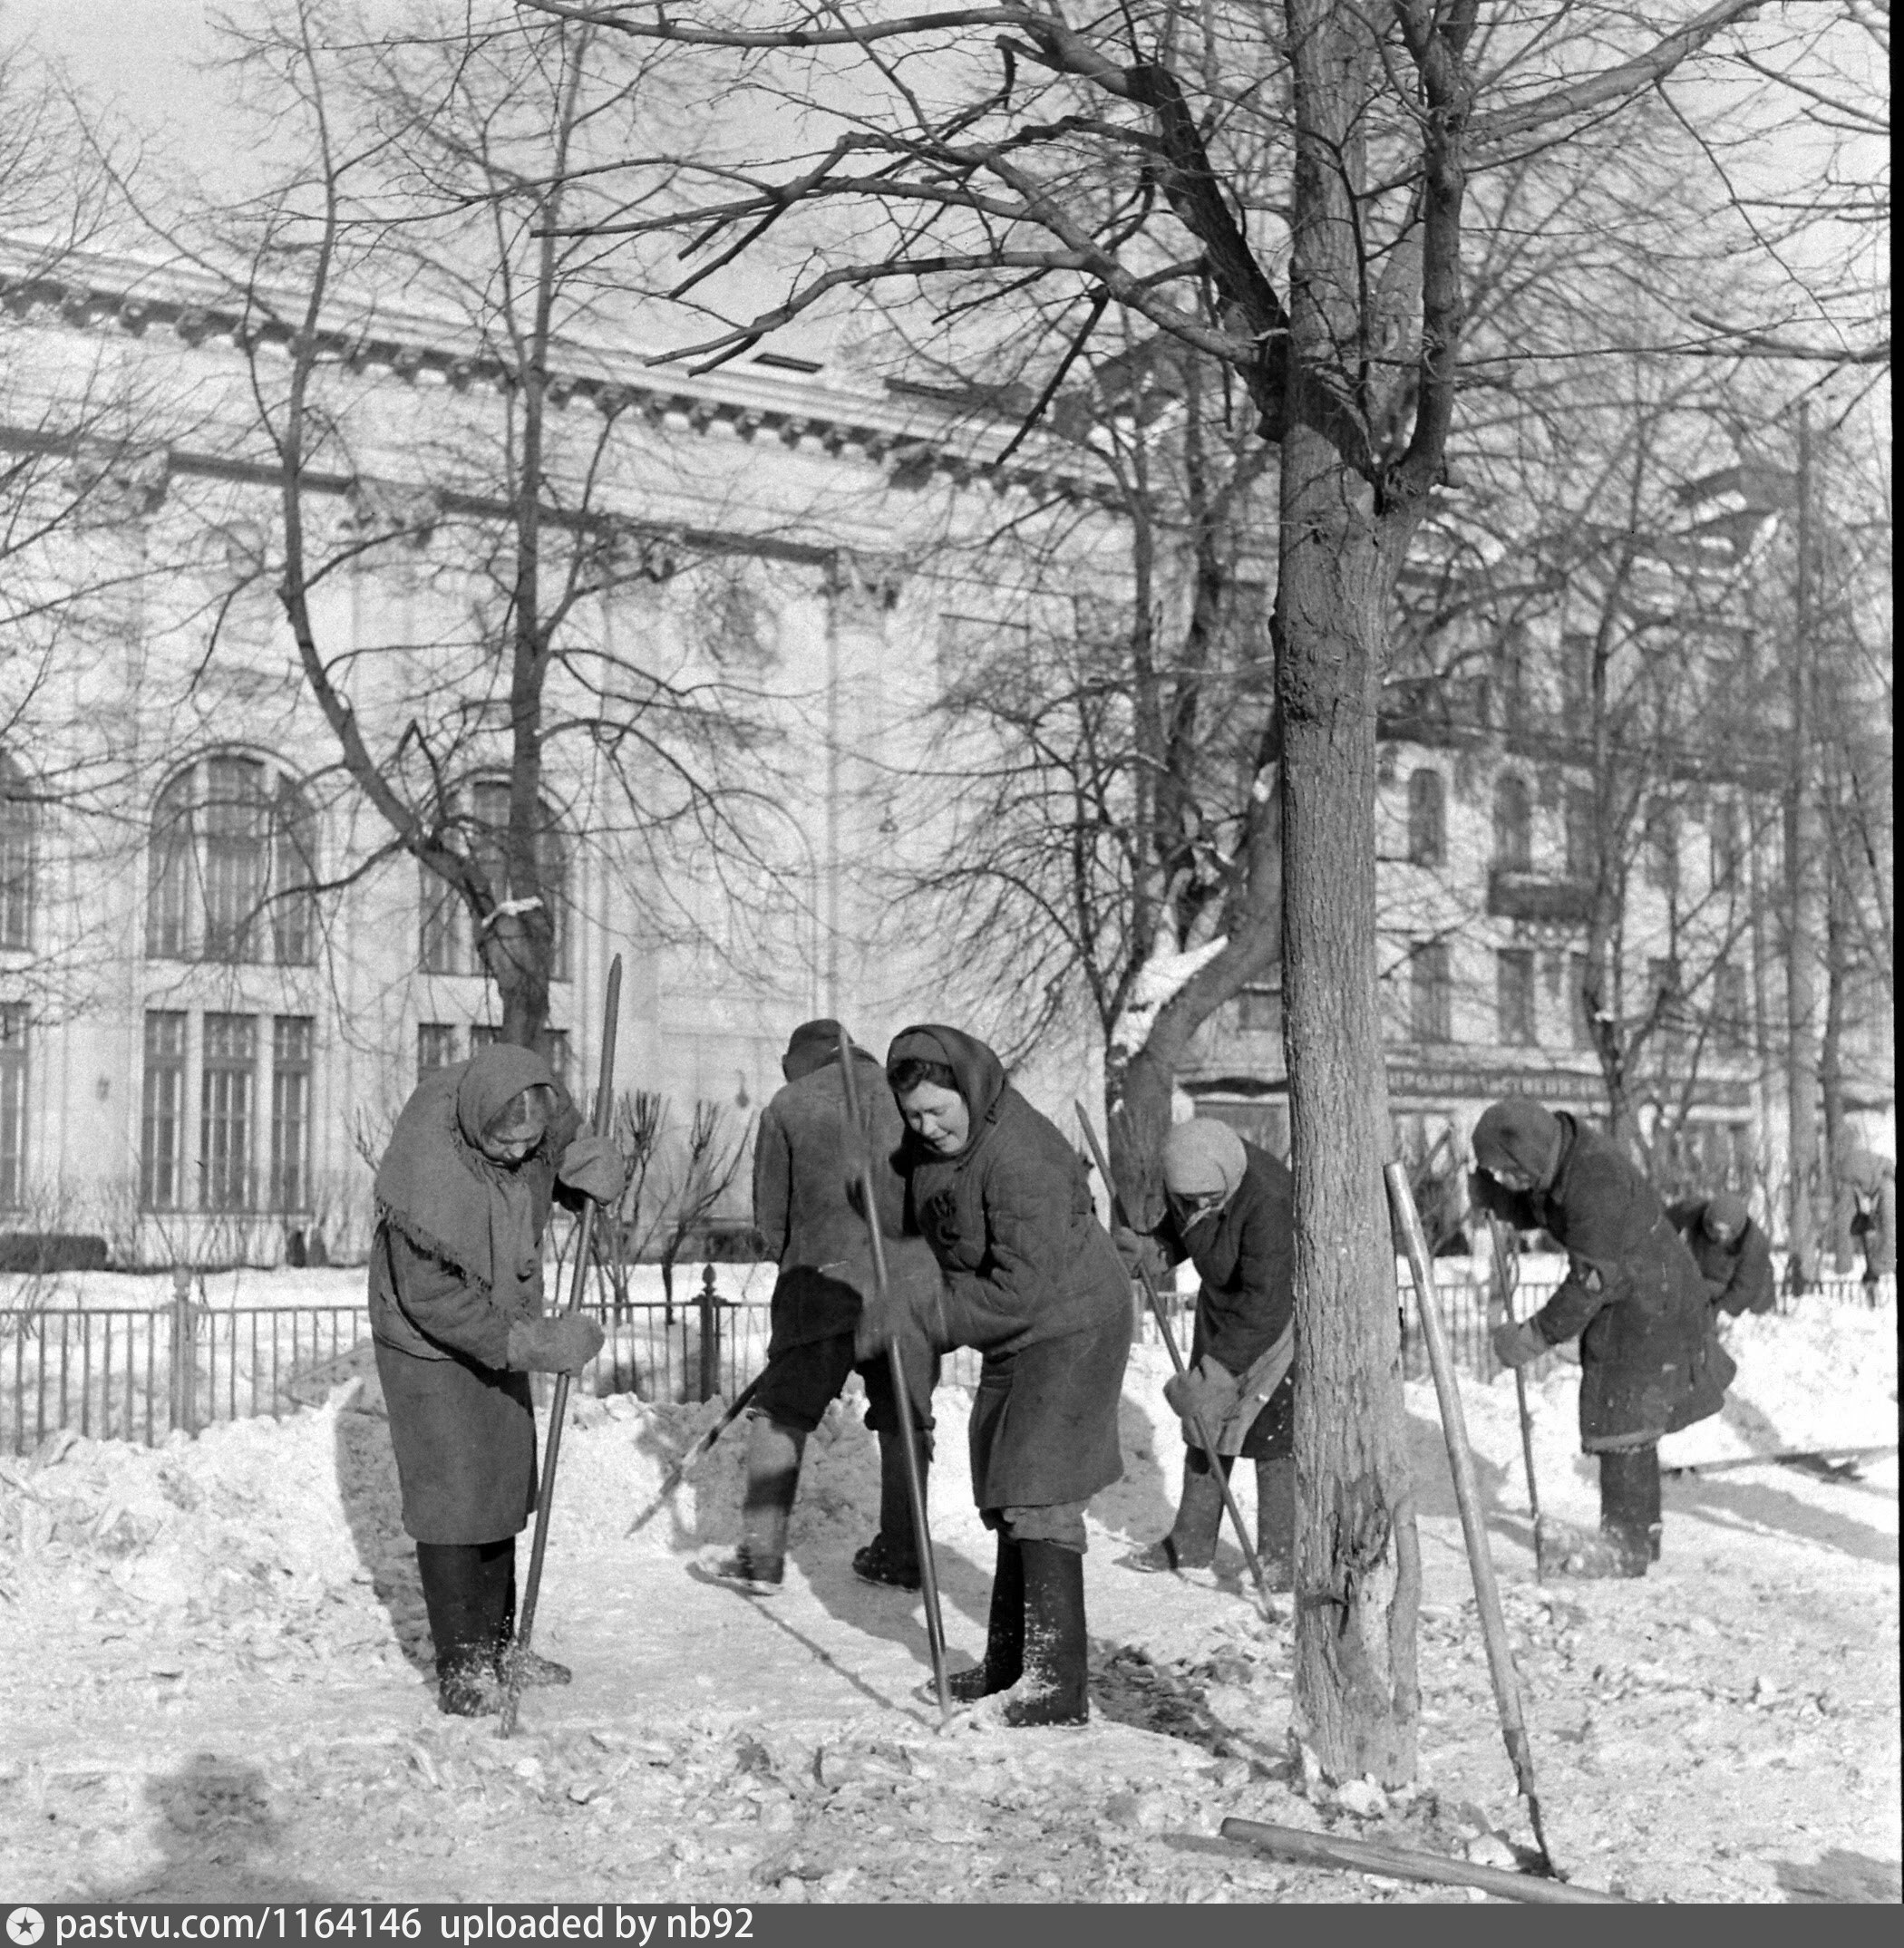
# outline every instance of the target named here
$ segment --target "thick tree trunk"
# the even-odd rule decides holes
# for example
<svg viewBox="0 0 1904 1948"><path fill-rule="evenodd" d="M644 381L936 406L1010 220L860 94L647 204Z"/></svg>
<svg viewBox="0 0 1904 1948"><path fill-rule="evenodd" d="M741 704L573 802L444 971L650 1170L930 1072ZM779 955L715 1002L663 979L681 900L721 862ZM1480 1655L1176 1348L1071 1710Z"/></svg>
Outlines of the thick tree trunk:
<svg viewBox="0 0 1904 1948"><path fill-rule="evenodd" d="M1376 697L1388 586L1367 489L1314 430L1300 425L1284 441L1281 565L1275 615L1284 724L1283 832L1285 1040L1290 1087L1296 1214L1298 1532L1296 1697L1299 1729L1329 1776L1404 1783L1414 1774L1417 1704L1415 1625L1419 1570L1400 1371L1394 1264L1380 1171L1390 1148L1376 989L1375 834Z"/></svg>

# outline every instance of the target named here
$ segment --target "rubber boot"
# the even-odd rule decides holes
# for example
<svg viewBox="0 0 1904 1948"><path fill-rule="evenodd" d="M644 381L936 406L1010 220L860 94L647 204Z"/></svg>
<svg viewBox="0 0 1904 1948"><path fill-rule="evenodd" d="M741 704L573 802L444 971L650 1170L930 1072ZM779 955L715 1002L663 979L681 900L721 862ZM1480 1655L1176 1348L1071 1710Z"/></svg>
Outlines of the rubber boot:
<svg viewBox="0 0 1904 1948"><path fill-rule="evenodd" d="M782 1584L787 1536L806 1436L762 1416L750 1420L747 1455L747 1477L743 1506L743 1538L733 1556L722 1563L714 1572L718 1578L758 1594L775 1590Z"/></svg>
<svg viewBox="0 0 1904 1948"><path fill-rule="evenodd" d="M1086 1630L1082 1554L1052 1542L1028 1540L1021 1544L1025 1567L1025 1620L1024 1669L1016 1694L1005 1709L1005 1723L1017 1727L1081 1725L1088 1721Z"/></svg>
<svg viewBox="0 0 1904 1948"><path fill-rule="evenodd" d="M1025 1579L1023 1546L1000 1532L989 1613L986 1644L983 1663L972 1670L949 1675L948 1692L957 1701L969 1703L1017 1684L1024 1668L1025 1628Z"/></svg>
<svg viewBox="0 0 1904 1948"><path fill-rule="evenodd" d="M875 1538L858 1551L851 1561L854 1573L865 1582L914 1591L920 1587L921 1575L912 1518L902 1436L895 1430L881 1430L878 1436L880 1457L880 1527ZM918 1457L922 1496L927 1488L929 1462L923 1451Z"/></svg>
<svg viewBox="0 0 1904 1948"><path fill-rule="evenodd" d="M1296 1511L1296 1470L1293 1458L1258 1459L1256 1463L1257 1503L1257 1548L1268 1588L1275 1593L1293 1592Z"/></svg>

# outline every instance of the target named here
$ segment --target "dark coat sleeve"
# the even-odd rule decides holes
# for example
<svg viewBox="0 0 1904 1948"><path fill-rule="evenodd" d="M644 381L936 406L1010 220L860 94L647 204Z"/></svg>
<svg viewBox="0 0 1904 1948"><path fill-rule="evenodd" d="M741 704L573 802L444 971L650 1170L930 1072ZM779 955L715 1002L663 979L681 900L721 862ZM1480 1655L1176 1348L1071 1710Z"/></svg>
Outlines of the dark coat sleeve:
<svg viewBox="0 0 1904 1948"><path fill-rule="evenodd" d="M496 1303L488 1292L433 1255L416 1247L394 1225L384 1226L393 1300L404 1321L430 1343L449 1352L461 1353L484 1366L499 1370L506 1368L510 1313Z"/></svg>
<svg viewBox="0 0 1904 1948"><path fill-rule="evenodd" d="M1763 1228L1756 1222L1749 1223L1742 1237L1731 1278L1714 1302L1731 1315L1768 1313L1774 1308L1776 1294L1770 1242Z"/></svg>
<svg viewBox="0 0 1904 1948"><path fill-rule="evenodd" d="M985 1263L978 1272L956 1272L947 1277L940 1295L941 1316L951 1343L984 1348L1000 1345L1018 1337L1074 1280L1068 1215L1074 1187L1075 1163L1025 1144L993 1159L980 1187L985 1231Z"/></svg>
<svg viewBox="0 0 1904 1948"><path fill-rule="evenodd" d="M1595 1150L1583 1154L1569 1175L1566 1210L1549 1224L1568 1252L1570 1265L1567 1279L1534 1317L1535 1327L1551 1345L1579 1336L1604 1306L1619 1296L1627 1242L1626 1201L1630 1188L1617 1156Z"/></svg>
<svg viewBox="0 0 1904 1948"><path fill-rule="evenodd" d="M1251 1174L1248 1204L1238 1213L1232 1253L1225 1251L1226 1265L1210 1266L1199 1303L1197 1344L1199 1356L1209 1355L1234 1374L1241 1374L1277 1340L1293 1314L1293 1218L1287 1196L1278 1196L1278 1186Z"/></svg>
<svg viewBox="0 0 1904 1948"><path fill-rule="evenodd" d="M753 1223L763 1239L765 1256L777 1265L784 1257L788 1242L792 1192L792 1161L785 1125L772 1103L763 1114L756 1136L753 1179Z"/></svg>

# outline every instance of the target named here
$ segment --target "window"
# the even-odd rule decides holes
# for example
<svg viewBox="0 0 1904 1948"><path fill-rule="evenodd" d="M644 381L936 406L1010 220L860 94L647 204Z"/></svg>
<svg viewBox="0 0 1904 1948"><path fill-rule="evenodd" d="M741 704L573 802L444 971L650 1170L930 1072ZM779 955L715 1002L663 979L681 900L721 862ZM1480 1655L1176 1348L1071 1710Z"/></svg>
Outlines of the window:
<svg viewBox="0 0 1904 1948"><path fill-rule="evenodd" d="M1498 722L1501 729L1511 734L1522 732L1527 728L1528 706L1525 659L1521 646L1517 641L1501 644L1495 659L1495 680L1498 694Z"/></svg>
<svg viewBox="0 0 1904 1948"><path fill-rule="evenodd" d="M1647 885L1670 895L1677 892L1679 840L1677 814L1672 806L1656 801L1647 810L1643 837L1644 870Z"/></svg>
<svg viewBox="0 0 1904 1948"><path fill-rule="evenodd" d="M144 1071L140 1180L140 1207L150 1211L179 1209L182 1197L187 1016L183 1012L148 1011L144 1019Z"/></svg>
<svg viewBox="0 0 1904 1948"><path fill-rule="evenodd" d="M1531 870L1531 804L1527 782L1515 773L1503 773L1496 781L1493 804L1494 866L1500 871L1526 872Z"/></svg>
<svg viewBox="0 0 1904 1948"><path fill-rule="evenodd" d="M453 1024L436 1022L419 1023L417 1033L417 1067L419 1078L437 1069L452 1065L457 1061L457 1029Z"/></svg>
<svg viewBox="0 0 1904 1948"><path fill-rule="evenodd" d="M1565 838L1567 878L1574 882L1590 883L1598 880L1598 822L1596 793L1590 787L1569 786L1565 797Z"/></svg>
<svg viewBox="0 0 1904 1948"><path fill-rule="evenodd" d="M241 1014L207 1013L203 1019L204 1041L200 1098L199 1165L202 1208L218 1211L245 1210L252 1206L250 1161L257 1046L256 1018Z"/></svg>
<svg viewBox="0 0 1904 1948"><path fill-rule="evenodd" d="M1578 1051L1593 1051L1596 1047L1588 996L1589 989L1594 985L1594 968L1591 956L1575 952L1569 956L1569 989L1573 1044Z"/></svg>
<svg viewBox="0 0 1904 1948"><path fill-rule="evenodd" d="M1560 691L1566 731L1579 737L1586 731L1592 708L1592 685L1595 638L1585 634L1569 633L1562 637L1560 657Z"/></svg>
<svg viewBox="0 0 1904 1948"><path fill-rule="evenodd" d="M1282 1028L1282 996L1279 989L1267 986L1244 987L1239 998L1239 1029L1246 1032L1279 1034Z"/></svg>
<svg viewBox="0 0 1904 1948"><path fill-rule="evenodd" d="M1408 785L1408 858L1411 864L1424 867L1440 867L1445 858L1445 800L1443 780L1439 770L1423 768L1412 772Z"/></svg>
<svg viewBox="0 0 1904 1948"><path fill-rule="evenodd" d="M1413 1041L1424 1043L1452 1042L1452 989L1449 946L1443 942L1418 943L1410 955L1410 1025Z"/></svg>
<svg viewBox="0 0 1904 1948"><path fill-rule="evenodd" d="M309 964L315 950L316 820L297 782L256 758L218 753L176 775L158 795L152 817L146 950L151 957L240 964Z"/></svg>
<svg viewBox="0 0 1904 1948"><path fill-rule="evenodd" d="M1735 887L1743 859L1740 811L1737 802L1730 799L1718 799L1713 805L1711 818L1711 874L1714 886L1721 889Z"/></svg>
<svg viewBox="0 0 1904 1948"><path fill-rule="evenodd" d="M1715 968L1712 1014L1712 1038L1716 1050L1725 1055L1742 1055L1750 1046L1752 1026L1744 967L1726 960Z"/></svg>
<svg viewBox="0 0 1904 1948"><path fill-rule="evenodd" d="M5 753L0 753L0 948L28 948L32 944L34 867L34 803L16 766Z"/></svg>
<svg viewBox="0 0 1904 1948"><path fill-rule="evenodd" d="M496 1025L478 1023L470 1027L470 1051L472 1058L480 1050L500 1043L503 1039L501 1028Z"/></svg>
<svg viewBox="0 0 1904 1948"><path fill-rule="evenodd" d="M426 973L474 975L483 973L466 903L446 882L421 864L420 964ZM554 811L545 801L540 806L540 828L537 839L537 868L552 929L550 975L556 982L570 979L570 871L568 847ZM481 869L497 898L518 897L510 879L505 853L510 815L510 787L505 780L478 781L470 795L470 811L461 823L471 859Z"/></svg>
<svg viewBox="0 0 1904 1948"><path fill-rule="evenodd" d="M546 1030L545 1042L547 1057L558 1081L573 1096L575 1086L571 1079L570 1069L572 1055L569 1032L563 1030Z"/></svg>
<svg viewBox="0 0 1904 1948"><path fill-rule="evenodd" d="M1535 955L1529 949L1501 949L1496 955L1498 1038L1501 1045L1531 1046L1537 1042L1535 1004Z"/></svg>
<svg viewBox="0 0 1904 1948"><path fill-rule="evenodd" d="M282 1212L304 1211L310 1204L309 1162L312 1081L313 1020L306 1016L277 1016L273 1024L273 1042L270 1208Z"/></svg>
<svg viewBox="0 0 1904 1948"><path fill-rule="evenodd" d="M0 1207L13 1209L25 1204L27 1188L28 1011L24 1003L0 1004Z"/></svg>
<svg viewBox="0 0 1904 1948"><path fill-rule="evenodd" d="M1685 1016L1681 971L1677 960L1671 957L1655 957L1647 960L1647 984L1649 999L1658 1031L1657 1042L1662 1057L1672 1057L1684 1052Z"/></svg>

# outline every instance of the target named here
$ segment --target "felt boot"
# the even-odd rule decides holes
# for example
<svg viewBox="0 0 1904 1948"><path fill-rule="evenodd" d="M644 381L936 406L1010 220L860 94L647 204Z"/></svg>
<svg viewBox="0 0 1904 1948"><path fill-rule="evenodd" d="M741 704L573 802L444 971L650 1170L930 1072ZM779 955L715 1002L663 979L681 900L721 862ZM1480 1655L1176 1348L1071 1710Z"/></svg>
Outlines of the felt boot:
<svg viewBox="0 0 1904 1948"><path fill-rule="evenodd" d="M788 1528L796 1491L806 1435L762 1417L750 1420L746 1481L743 1507L743 1538L735 1555L720 1565L714 1573L718 1578L757 1594L775 1590L782 1584Z"/></svg>
<svg viewBox="0 0 1904 1948"><path fill-rule="evenodd" d="M986 1645L983 1662L975 1669L952 1674L947 1681L950 1696L966 1704L1010 1688L1019 1681L1024 1666L1025 1631L1025 1581L1023 1546L999 1532L996 1565L989 1610Z"/></svg>
<svg viewBox="0 0 1904 1948"><path fill-rule="evenodd" d="M512 1537L498 1544L416 1544L416 1555L435 1654L440 1709L448 1715L480 1716L498 1711L501 1701L494 1667L512 1585L514 1543Z"/></svg>
<svg viewBox="0 0 1904 1948"><path fill-rule="evenodd" d="M1257 1548L1268 1588L1275 1593L1293 1592L1296 1509L1296 1470L1293 1458L1258 1459L1255 1464L1258 1504Z"/></svg>
<svg viewBox="0 0 1904 1948"><path fill-rule="evenodd" d="M1598 1573L1643 1578L1655 1555L1653 1533L1660 1514L1660 1482L1656 1446L1605 1450L1600 1454L1601 1534L1607 1551L1618 1562L1617 1566Z"/></svg>
<svg viewBox="0 0 1904 1948"><path fill-rule="evenodd" d="M852 1560L853 1572L865 1582L914 1591L920 1587L921 1575L912 1521L902 1436L894 1430L879 1432L881 1473L879 1531L872 1541L857 1551ZM928 1461L921 1452L919 1465L922 1495L927 1486Z"/></svg>
<svg viewBox="0 0 1904 1948"><path fill-rule="evenodd" d="M1005 1723L1016 1727L1080 1725L1088 1721L1086 1630L1082 1554L1053 1542L1027 1540L1022 1544L1025 1585L1024 1669L1015 1694L1005 1710Z"/></svg>
<svg viewBox="0 0 1904 1948"><path fill-rule="evenodd" d="M1223 1512L1221 1479L1207 1462L1200 1472L1187 1455L1180 1507L1171 1531L1156 1544L1128 1559L1128 1566L1149 1572L1209 1567L1214 1559ZM1227 1458L1219 1463L1228 1472Z"/></svg>

